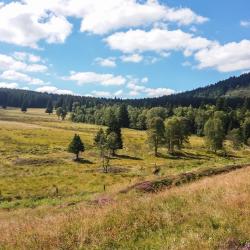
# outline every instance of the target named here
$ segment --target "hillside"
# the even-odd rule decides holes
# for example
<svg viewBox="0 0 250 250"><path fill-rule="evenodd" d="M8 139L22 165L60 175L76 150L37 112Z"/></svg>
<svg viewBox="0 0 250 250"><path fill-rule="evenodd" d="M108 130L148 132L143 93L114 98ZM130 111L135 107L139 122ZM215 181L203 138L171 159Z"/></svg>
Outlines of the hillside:
<svg viewBox="0 0 250 250"><path fill-rule="evenodd" d="M232 77L230 78L202 88L198 88L194 90L185 92L180 94L181 95L193 97L211 98L224 97L250 97L250 73L248 73L242 75L238 77Z"/></svg>
<svg viewBox="0 0 250 250"><path fill-rule="evenodd" d="M112 99L81 96L61 95L55 94L41 93L27 90L11 89L0 88L0 106L20 107L24 99L26 99L30 108L45 108L49 100L52 100L54 104L72 106L72 102L77 102L87 106L94 106L103 104L108 105L125 102L126 104L139 107L148 107L172 105L176 105L187 106L192 105L193 107L197 107L202 103L214 104L217 97L230 97L228 103L230 106L241 105L244 97L250 97L250 73L244 74L238 77L233 77L205 87L172 95L152 98L136 99L130 99L124 100L117 98Z"/></svg>

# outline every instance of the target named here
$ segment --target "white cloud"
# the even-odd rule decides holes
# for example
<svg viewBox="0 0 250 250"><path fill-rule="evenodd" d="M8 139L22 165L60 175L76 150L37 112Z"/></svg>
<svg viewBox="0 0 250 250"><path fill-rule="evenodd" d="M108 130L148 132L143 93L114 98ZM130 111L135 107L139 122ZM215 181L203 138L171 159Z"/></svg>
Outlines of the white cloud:
<svg viewBox="0 0 250 250"><path fill-rule="evenodd" d="M209 48L203 49L199 51L195 54L195 59L199 62L198 69L209 68L214 68L221 72L228 72L240 70L246 70L250 68L250 40L243 40L238 43L234 42L223 45L216 45Z"/></svg>
<svg viewBox="0 0 250 250"><path fill-rule="evenodd" d="M241 26L244 27L250 27L250 21L248 21L242 20L240 23Z"/></svg>
<svg viewBox="0 0 250 250"><path fill-rule="evenodd" d="M123 0L89 1L85 1L85 7L82 3L82 16L83 18L81 26L81 31L86 31L91 32L97 34L102 34L123 28L129 28L148 25L159 21L166 22L175 22L181 25L187 25L193 23L203 23L209 19L203 17L196 14L191 10L187 8L182 8L178 9L170 8L168 6L159 4L158 0L151 0L147 1L143 4L135 0Z"/></svg>
<svg viewBox="0 0 250 250"><path fill-rule="evenodd" d="M100 74L93 72L71 72L71 76L62 78L65 80L69 80L76 81L79 85L86 84L96 83L99 84L106 86L117 85L121 85L125 84L126 80L127 79L120 75L116 76L112 74Z"/></svg>
<svg viewBox="0 0 250 250"><path fill-rule="evenodd" d="M119 97L123 95L123 90L119 90L115 92L114 95L115 97Z"/></svg>
<svg viewBox="0 0 250 250"><path fill-rule="evenodd" d="M126 32L119 32L109 36L105 40L108 44L111 49L119 50L125 53L152 51L160 53L161 52L167 52L173 50L179 50L184 51L185 55L189 55L193 52L201 49L210 46L215 43L205 38L199 37L194 37L191 33L186 33L180 30L175 30L171 31L167 30L155 28L149 31L139 30L141 29L134 30L130 30Z"/></svg>
<svg viewBox="0 0 250 250"><path fill-rule="evenodd" d="M56 94L63 94L68 95L66 94L73 95L73 92L71 90L59 89L57 87L53 86L42 86L44 87L37 88L36 91L40 92L44 92Z"/></svg>
<svg viewBox="0 0 250 250"><path fill-rule="evenodd" d="M156 0L150 0L142 2L135 0L86 0L82 1L72 0L45 0L41 1L33 0L25 0L18 2L12 2L2 5L0 9L0 41L5 42L12 43L17 45L26 46L37 48L39 40L44 40L48 43L63 43L72 31L72 25L67 19L67 17L75 17L81 19L81 26L80 30L83 32L89 32L97 34L104 34L108 32L125 28L132 28L151 25L157 22L165 23L172 22L182 25L196 24L203 23L209 19L198 15L188 8L171 8L166 5L161 4Z"/></svg>
<svg viewBox="0 0 250 250"><path fill-rule="evenodd" d="M92 91L90 96L101 97L110 98L112 95L110 92L106 91Z"/></svg>
<svg viewBox="0 0 250 250"><path fill-rule="evenodd" d="M7 80L15 81L26 82L29 84L36 85L42 85L45 83L40 79L31 77L26 74L22 73L12 70L6 70L8 71L4 71L0 76L0 78Z"/></svg>
<svg viewBox="0 0 250 250"><path fill-rule="evenodd" d="M10 88L11 89L18 88L18 84L16 83L10 83L4 82L0 82L0 88Z"/></svg>
<svg viewBox="0 0 250 250"><path fill-rule="evenodd" d="M23 52L17 51L19 52L14 52L13 54L14 58L16 58L18 60L23 61L27 61L33 63L37 63L41 61L42 61L41 57L30 53L24 52Z"/></svg>
<svg viewBox="0 0 250 250"><path fill-rule="evenodd" d="M0 70L17 70L27 72L44 72L48 70L48 68L46 65L40 64L35 64L31 63L31 64L24 62L22 58L20 61L20 53L18 61L16 55L13 56L15 57L8 56L10 55L0 54Z"/></svg>
<svg viewBox="0 0 250 250"><path fill-rule="evenodd" d="M146 87L145 92L148 96L149 97L159 97L161 96L175 94L173 93L177 92L171 89L165 88L147 88Z"/></svg>
<svg viewBox="0 0 250 250"><path fill-rule="evenodd" d="M124 62L128 62L137 63L141 62L143 60L143 56L139 54L133 54L131 55L125 55L121 56L121 60Z"/></svg>
<svg viewBox="0 0 250 250"><path fill-rule="evenodd" d="M101 58L99 57L95 59L95 62L99 65L103 67L109 67L113 68L111 67L115 67L117 66L115 60L116 59L112 57L106 58Z"/></svg>
<svg viewBox="0 0 250 250"><path fill-rule="evenodd" d="M138 85L137 82L131 82L127 84L127 88L130 89L129 95L132 96L138 96L142 94L146 94L146 96L151 97L157 97L166 95L170 95L176 93L176 91L172 89L164 88L149 88L142 85Z"/></svg>
<svg viewBox="0 0 250 250"><path fill-rule="evenodd" d="M2 6L0 9L0 41L15 44L21 46L27 46L35 48L39 47L37 44L40 40L44 40L48 43L63 43L67 37L71 32L72 25L68 22L64 16L56 14L50 11L49 4L47 8L45 1L43 6L38 4L35 6L29 3L29 0L21 2L11 2Z"/></svg>

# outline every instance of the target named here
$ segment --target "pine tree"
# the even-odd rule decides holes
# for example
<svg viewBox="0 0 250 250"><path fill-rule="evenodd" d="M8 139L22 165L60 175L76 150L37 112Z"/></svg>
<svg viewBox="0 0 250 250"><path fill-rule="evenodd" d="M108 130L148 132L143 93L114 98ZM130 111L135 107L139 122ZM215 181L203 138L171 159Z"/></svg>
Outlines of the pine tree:
<svg viewBox="0 0 250 250"><path fill-rule="evenodd" d="M50 116L51 113L53 113L53 106L52 101L50 98L47 104L47 107L45 111L46 114L47 112Z"/></svg>
<svg viewBox="0 0 250 250"><path fill-rule="evenodd" d="M242 125L242 134L244 143L247 145L249 144L250 132L250 118L246 118Z"/></svg>
<svg viewBox="0 0 250 250"><path fill-rule="evenodd" d="M68 147L68 152L73 153L76 155L76 160L79 160L79 154L80 152L84 152L85 150L83 142L81 140L80 136L76 134L75 134L72 141L71 142Z"/></svg>
<svg viewBox="0 0 250 250"><path fill-rule="evenodd" d="M127 128L129 127L129 117L127 107L125 104L123 104L119 107L118 114L118 120L120 124L120 127Z"/></svg>
<svg viewBox="0 0 250 250"><path fill-rule="evenodd" d="M27 111L27 103L25 99L24 98L21 106L21 111L24 113L28 112Z"/></svg>
<svg viewBox="0 0 250 250"><path fill-rule="evenodd" d="M107 136L111 133L113 132L117 135L116 140L116 146L115 150L120 149L124 148L123 147L123 144L121 130L120 124L114 114L111 114L109 118L111 119L108 122L108 127L106 132Z"/></svg>

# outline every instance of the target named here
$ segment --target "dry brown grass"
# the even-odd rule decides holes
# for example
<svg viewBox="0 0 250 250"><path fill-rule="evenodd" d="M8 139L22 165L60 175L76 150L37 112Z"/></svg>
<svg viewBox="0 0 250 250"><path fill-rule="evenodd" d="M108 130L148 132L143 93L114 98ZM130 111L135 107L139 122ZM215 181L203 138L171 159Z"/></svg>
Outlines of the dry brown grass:
<svg viewBox="0 0 250 250"><path fill-rule="evenodd" d="M24 209L0 214L0 248L7 249L135 249L216 249L224 246L228 240L233 239L243 245L250 240L250 227L249 223L250 213L250 167L226 174L204 179L194 183L175 188L156 194L139 195L133 193L120 197L114 197L117 201L103 207L90 205L83 203L75 207L42 207L34 209Z"/></svg>

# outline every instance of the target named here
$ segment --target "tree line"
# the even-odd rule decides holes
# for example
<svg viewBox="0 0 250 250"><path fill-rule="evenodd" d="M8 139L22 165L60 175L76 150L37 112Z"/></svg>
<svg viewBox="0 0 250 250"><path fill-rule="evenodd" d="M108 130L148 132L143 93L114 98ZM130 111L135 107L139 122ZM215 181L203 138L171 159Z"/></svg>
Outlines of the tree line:
<svg viewBox="0 0 250 250"><path fill-rule="evenodd" d="M248 89L247 93L244 92L244 97L249 97L250 77L250 73L244 74L238 77L233 77L215 84L193 90L166 96L151 98L134 99L106 98L98 98L86 96L60 95L56 94L42 93L28 90L14 89L0 88L0 106L4 107L21 107L25 101L27 108L46 108L48 101L51 100L54 107L61 107L66 108L67 112L71 112L73 107L73 103L76 102L80 103L80 106L84 106L88 108L98 108L105 105L105 106L125 104L129 106L141 108L148 108L162 106L160 107L174 106L172 107L183 106L187 107L190 105L193 107L198 108L199 106L208 104L212 105L216 105L216 99L223 96L226 97L229 106L234 109L242 106L244 102L244 98L241 97L244 89ZM238 94L232 96L230 91L238 92Z"/></svg>

